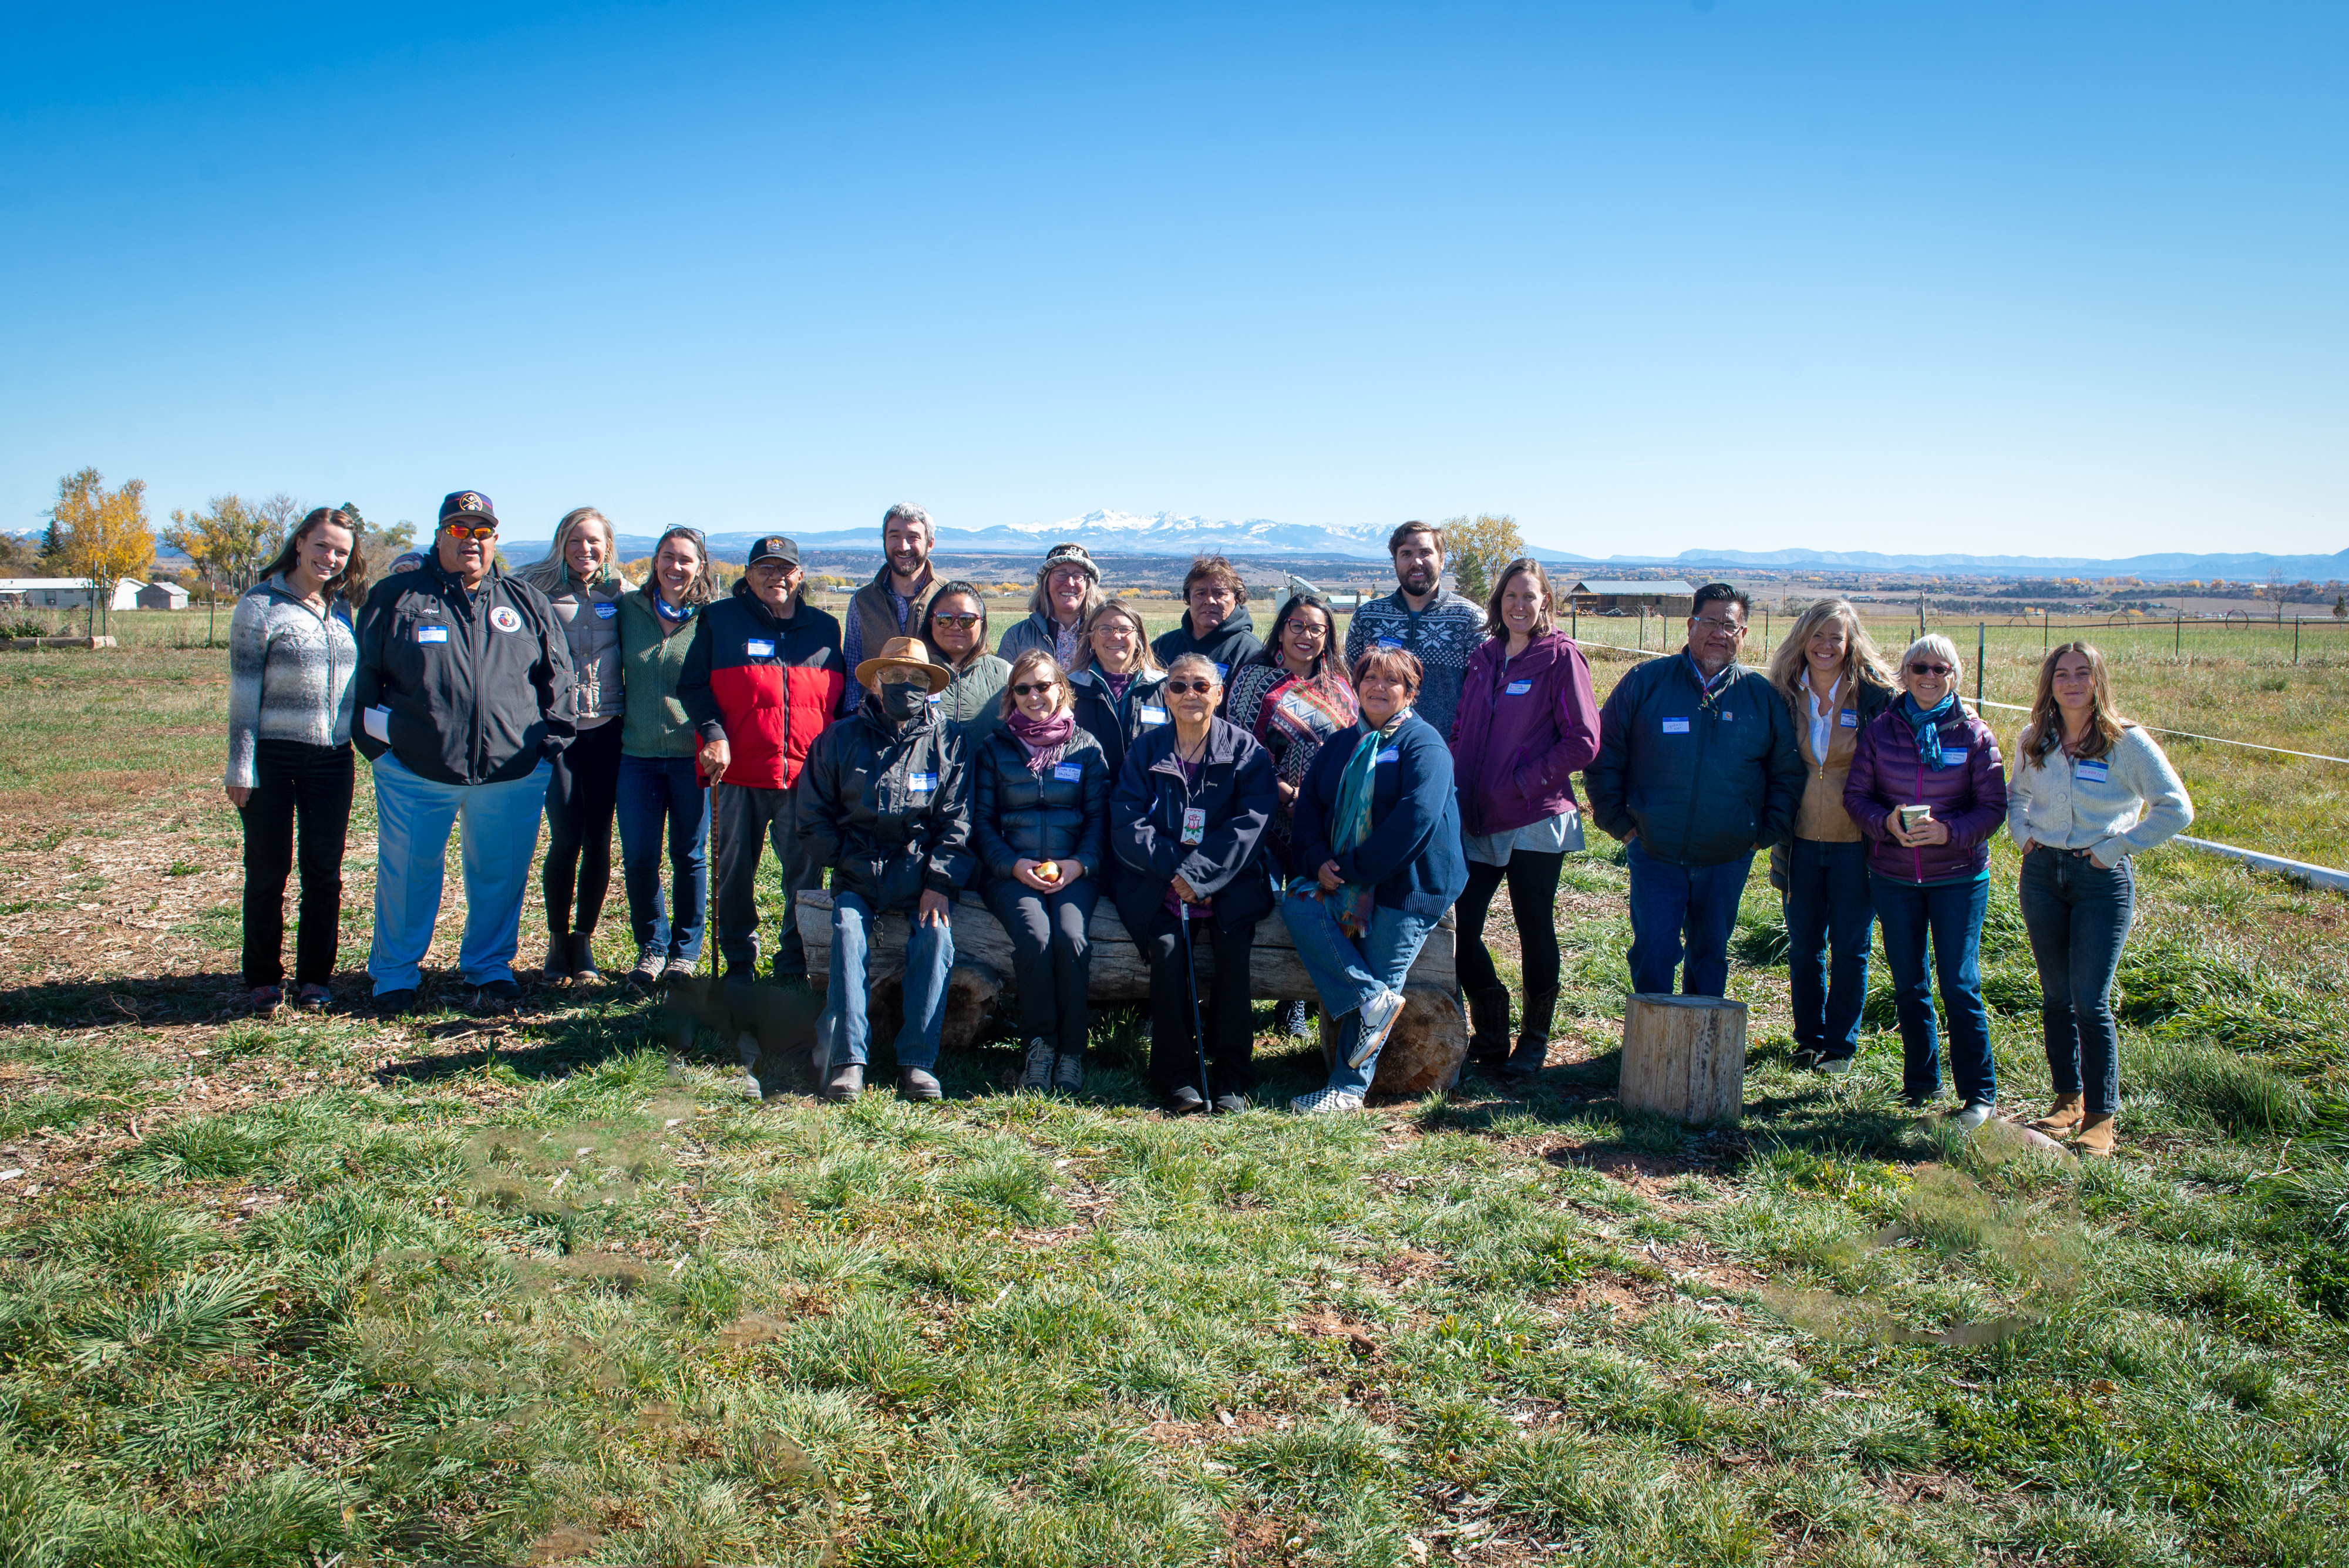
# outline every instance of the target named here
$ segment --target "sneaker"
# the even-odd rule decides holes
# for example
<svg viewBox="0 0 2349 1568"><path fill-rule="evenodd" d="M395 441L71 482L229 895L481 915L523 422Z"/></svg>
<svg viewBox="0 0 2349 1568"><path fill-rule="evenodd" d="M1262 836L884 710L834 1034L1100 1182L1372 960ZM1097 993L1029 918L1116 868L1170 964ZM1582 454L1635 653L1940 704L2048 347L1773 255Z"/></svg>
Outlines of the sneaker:
<svg viewBox="0 0 2349 1568"><path fill-rule="evenodd" d="M683 958L671 958L667 961L659 977L664 983L680 983L697 978L698 967L696 961Z"/></svg>
<svg viewBox="0 0 2349 1568"><path fill-rule="evenodd" d="M663 978L663 958L647 948L640 950L638 956L626 977L626 983L640 991L648 991Z"/></svg>
<svg viewBox="0 0 2349 1568"><path fill-rule="evenodd" d="M1303 1039L1310 1033L1309 1017L1307 1002L1299 999L1278 1004L1275 1015L1275 1033Z"/></svg>
<svg viewBox="0 0 2349 1568"><path fill-rule="evenodd" d="M1971 1135L1995 1115L1995 1104L1984 1101L1972 1101L1948 1114L1949 1118L1961 1133Z"/></svg>
<svg viewBox="0 0 2349 1568"><path fill-rule="evenodd" d="M942 1088L936 1077L926 1069L907 1067L900 1069L898 1088L900 1098L921 1101L936 1101L942 1097Z"/></svg>
<svg viewBox="0 0 2349 1568"><path fill-rule="evenodd" d="M406 1016L417 1011L419 992L413 987L376 993L372 1002L375 1012L380 1017L392 1018Z"/></svg>
<svg viewBox="0 0 2349 1568"><path fill-rule="evenodd" d="M1855 1058L1849 1055L1825 1054L1818 1057L1813 1065L1813 1070L1824 1075L1839 1076L1847 1075L1852 1070Z"/></svg>
<svg viewBox="0 0 2349 1568"><path fill-rule="evenodd" d="M1822 1048L1813 1046L1799 1046L1794 1051L1790 1059L1791 1065L1798 1070L1816 1070L1826 1056Z"/></svg>
<svg viewBox="0 0 2349 1568"><path fill-rule="evenodd" d="M300 987L296 1004L303 1011L316 1013L326 1012L332 1002L332 992L324 985L310 984Z"/></svg>
<svg viewBox="0 0 2349 1568"><path fill-rule="evenodd" d="M1018 1084L1019 1089L1041 1092L1050 1085L1056 1051L1050 1043L1040 1037L1030 1041L1026 1051L1023 1069Z"/></svg>
<svg viewBox="0 0 2349 1568"><path fill-rule="evenodd" d="M1912 1115L1921 1115L1930 1109L1937 1096L1930 1095L1904 1095L1901 1102L1904 1109Z"/></svg>
<svg viewBox="0 0 2349 1568"><path fill-rule="evenodd" d="M1064 1054L1057 1056L1052 1074L1051 1090L1059 1094L1074 1096L1081 1092L1083 1078L1083 1060L1081 1054Z"/></svg>
<svg viewBox="0 0 2349 1568"><path fill-rule="evenodd" d="M1361 1095L1350 1091L1326 1087L1294 1098L1289 1103L1291 1111L1301 1116L1330 1115L1357 1112L1364 1107L1364 1099Z"/></svg>
<svg viewBox="0 0 2349 1568"><path fill-rule="evenodd" d="M836 1102L854 1101L860 1095L863 1087L864 1069L862 1064L848 1064L832 1069L823 1089L823 1098Z"/></svg>
<svg viewBox="0 0 2349 1568"><path fill-rule="evenodd" d="M509 1015L517 1012L523 996L522 987L512 979L487 982L477 989L473 1001L473 1012L484 1015Z"/></svg>
<svg viewBox="0 0 2349 1568"><path fill-rule="evenodd" d="M1378 995L1361 1006L1361 1025L1358 1039L1349 1057L1348 1065L1357 1070L1374 1059L1382 1048L1404 1008L1405 999L1400 992L1382 989Z"/></svg>
<svg viewBox="0 0 2349 1568"><path fill-rule="evenodd" d="M1247 1096L1236 1093L1226 1093L1215 1097L1213 1104L1214 1113L1220 1115L1235 1115L1243 1113L1251 1108Z"/></svg>
<svg viewBox="0 0 2349 1568"><path fill-rule="evenodd" d="M1185 1085L1176 1088L1168 1096L1168 1108L1172 1115L1187 1115L1199 1111L1206 1106L1206 1102L1195 1086Z"/></svg>

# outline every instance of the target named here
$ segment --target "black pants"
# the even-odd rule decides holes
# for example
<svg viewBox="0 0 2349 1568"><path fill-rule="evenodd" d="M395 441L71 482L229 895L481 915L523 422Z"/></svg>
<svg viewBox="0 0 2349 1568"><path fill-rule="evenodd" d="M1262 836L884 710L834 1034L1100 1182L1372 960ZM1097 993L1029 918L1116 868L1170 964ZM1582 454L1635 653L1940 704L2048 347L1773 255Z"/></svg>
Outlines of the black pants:
<svg viewBox="0 0 2349 1568"><path fill-rule="evenodd" d="M1256 921L1224 929L1214 919L1190 921L1192 943L1213 953L1214 976L1203 999L1188 969L1177 916L1162 909L1142 946L1151 971L1152 1045L1149 1070L1153 1085L1163 1095L1186 1085L1211 1095L1247 1094L1256 1085L1248 970ZM1201 1004L1213 1085L1197 1085L1198 1059L1193 1030L1194 1002Z"/></svg>
<svg viewBox="0 0 2349 1568"><path fill-rule="evenodd" d="M979 888L984 901L1003 926L1011 941L1022 1043L1039 1038L1052 1042L1058 1054L1082 1056L1087 1036L1087 1001L1091 958L1088 924L1100 890L1090 876L1048 896L1013 881L990 877Z"/></svg>
<svg viewBox="0 0 2349 1568"><path fill-rule="evenodd" d="M1467 886L1456 904L1459 971L1464 991L1470 993L1499 988L1501 983L1482 936L1491 899L1506 876L1521 950L1524 992L1529 996L1555 994L1559 989L1561 964L1553 909L1564 858L1563 853L1532 853L1520 849L1513 852L1506 867L1470 860Z"/></svg>
<svg viewBox="0 0 2349 1568"><path fill-rule="evenodd" d="M264 738L256 742L256 783L240 813L243 826L243 980L249 990L282 983L285 886L298 859L300 884L295 986L330 984L337 954L342 863L354 790L354 757L351 746L320 746Z"/></svg>
<svg viewBox="0 0 2349 1568"><path fill-rule="evenodd" d="M549 843L541 877L550 935L593 933L609 887L618 770L622 753L623 722L616 718L581 732L553 762L545 805Z"/></svg>
<svg viewBox="0 0 2349 1568"><path fill-rule="evenodd" d="M769 789L719 783L710 787L716 940L727 969L756 965L760 923L756 902L756 880L763 840L774 849L785 905L771 968L776 978L806 978L807 965L803 943L795 924L799 890L823 887L823 867L810 866L798 830L796 789Z"/></svg>

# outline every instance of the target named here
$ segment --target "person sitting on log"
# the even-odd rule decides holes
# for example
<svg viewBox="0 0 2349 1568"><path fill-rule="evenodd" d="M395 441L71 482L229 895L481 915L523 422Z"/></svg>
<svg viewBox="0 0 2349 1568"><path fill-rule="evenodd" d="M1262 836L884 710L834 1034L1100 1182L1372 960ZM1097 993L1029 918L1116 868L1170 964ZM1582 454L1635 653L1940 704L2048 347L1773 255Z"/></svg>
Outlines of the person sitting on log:
<svg viewBox="0 0 2349 1568"><path fill-rule="evenodd" d="M950 679L917 639L894 638L855 669L856 679L872 700L818 737L804 767L801 829L806 865L832 867L833 900L828 992L818 1033L828 1051L826 1098L850 1101L862 1091L868 1043L867 955L874 921L883 912L903 912L911 923L904 977L904 1022L895 1042L901 1096L933 1101L942 1094L935 1073L954 948L949 921L949 903L970 870L968 781L961 742L953 727L936 715L927 699Z"/></svg>
<svg viewBox="0 0 2349 1568"><path fill-rule="evenodd" d="M970 758L973 843L981 865L977 889L1010 938L1025 1058L1019 1088L1074 1094L1081 1089L1091 963L1088 929L1106 847L1111 773L1100 742L1076 723L1068 681L1053 654L1033 648L1015 660L1002 702L1002 722L973 743Z"/></svg>
<svg viewBox="0 0 2349 1568"><path fill-rule="evenodd" d="M1111 846L1122 867L1113 894L1119 912L1151 970L1151 1080L1177 1115L1202 1109L1211 1094L1217 1111L1245 1110L1253 1082L1249 959L1256 925L1274 906L1273 888L1261 842L1278 799L1269 755L1247 732L1215 716L1224 689L1212 659L1186 652L1173 659L1163 690L1172 723L1143 732L1130 746L1111 804ZM1209 943L1215 962L1201 1039L1195 1033L1198 994L1190 961L1194 940ZM1213 1082L1200 1085L1200 1066L1211 1060Z"/></svg>
<svg viewBox="0 0 2349 1568"><path fill-rule="evenodd" d="M1290 1101L1300 1115L1359 1111L1374 1076L1376 1061L1405 1004L1402 988L1426 938L1468 883L1452 757L1445 738L1412 711L1423 671L1417 657L1402 649L1372 648L1357 659L1351 675L1361 717L1322 744L1296 797L1293 839L1295 868L1279 909L1324 1009L1337 1025L1336 1055L1326 1087Z"/></svg>

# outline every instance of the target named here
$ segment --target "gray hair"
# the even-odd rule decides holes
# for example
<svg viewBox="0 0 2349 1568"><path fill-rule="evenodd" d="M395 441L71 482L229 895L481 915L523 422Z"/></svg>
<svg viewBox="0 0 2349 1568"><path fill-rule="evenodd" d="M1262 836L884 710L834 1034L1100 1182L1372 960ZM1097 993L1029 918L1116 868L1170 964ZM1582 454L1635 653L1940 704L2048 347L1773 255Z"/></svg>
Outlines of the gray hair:
<svg viewBox="0 0 2349 1568"><path fill-rule="evenodd" d="M1950 665L1951 689L1955 690L1963 673L1963 664L1953 640L1941 633L1929 633L1915 639L1902 654L1898 673L1902 691L1907 690L1908 664L1921 653L1935 656Z"/></svg>
<svg viewBox="0 0 2349 1568"><path fill-rule="evenodd" d="M1205 654L1194 651L1177 655L1167 666L1166 674L1170 679L1186 666L1195 665L1219 687L1224 683L1215 666L1215 662Z"/></svg>
<svg viewBox="0 0 2349 1568"><path fill-rule="evenodd" d="M892 523L902 522L918 524L924 531L926 537L935 540L935 528L929 514L920 507L905 504L895 504L889 507L885 514L882 526L885 534Z"/></svg>

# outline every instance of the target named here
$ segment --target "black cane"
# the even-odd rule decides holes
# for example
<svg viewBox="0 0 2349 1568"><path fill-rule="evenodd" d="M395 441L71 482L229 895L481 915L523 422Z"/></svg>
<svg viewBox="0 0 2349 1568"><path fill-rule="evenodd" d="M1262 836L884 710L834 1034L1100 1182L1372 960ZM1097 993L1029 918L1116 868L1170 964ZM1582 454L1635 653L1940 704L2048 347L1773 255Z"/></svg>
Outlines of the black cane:
<svg viewBox="0 0 2349 1568"><path fill-rule="evenodd" d="M1197 1056L1204 1110L1213 1113L1214 1098L1209 1075L1199 1002L1199 988L1195 964L1195 955L1189 931L1191 921L1186 905L1178 908L1178 922L1183 935L1194 1020L1195 1047Z"/></svg>

